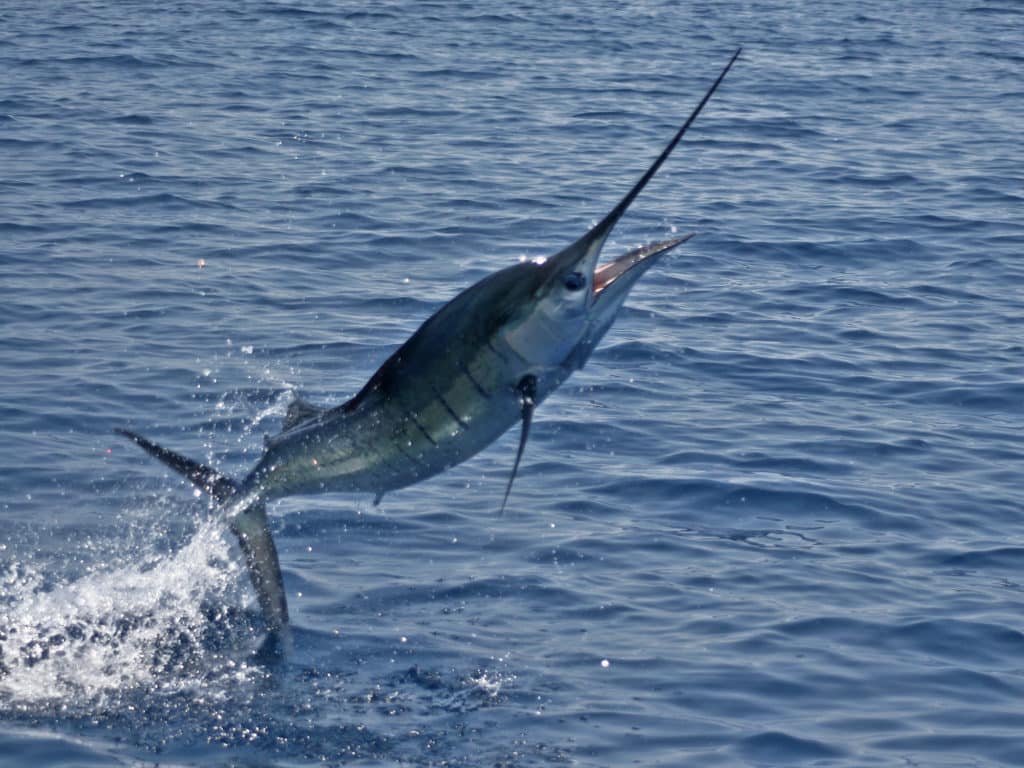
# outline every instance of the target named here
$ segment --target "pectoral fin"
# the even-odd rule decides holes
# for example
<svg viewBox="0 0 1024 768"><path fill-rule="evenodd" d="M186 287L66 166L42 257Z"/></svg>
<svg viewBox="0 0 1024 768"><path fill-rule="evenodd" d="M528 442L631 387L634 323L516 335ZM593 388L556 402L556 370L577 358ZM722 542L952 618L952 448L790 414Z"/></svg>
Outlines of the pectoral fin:
<svg viewBox="0 0 1024 768"><path fill-rule="evenodd" d="M520 396L522 419L522 428L517 452L512 472L507 485L499 514L503 513L513 485L528 437L533 414L536 404L536 376L528 375L523 377L516 388Z"/></svg>

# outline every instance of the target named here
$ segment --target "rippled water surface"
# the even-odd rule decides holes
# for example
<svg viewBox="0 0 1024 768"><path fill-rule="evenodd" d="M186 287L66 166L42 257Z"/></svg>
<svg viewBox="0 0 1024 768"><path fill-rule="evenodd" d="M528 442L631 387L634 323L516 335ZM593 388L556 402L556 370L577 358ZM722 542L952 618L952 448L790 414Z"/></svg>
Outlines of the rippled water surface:
<svg viewBox="0 0 1024 768"><path fill-rule="evenodd" d="M1022 5L1009 0L921 3L208 3L15 2L0 6L0 513L0 766L270 765L575 766L995 766L1024 764L1024 224ZM603 215L654 158L739 43L745 52L694 128L617 229L608 253L694 229L699 235L646 274L590 364L540 407L508 513L496 514L517 444L514 433L452 471L383 500L333 495L287 498L270 509L295 624L294 649L277 665L257 664L258 622L238 551L214 509L112 431L126 425L238 477L250 469L296 393L322 404L342 403L427 316L468 284L520 258L555 253Z"/></svg>

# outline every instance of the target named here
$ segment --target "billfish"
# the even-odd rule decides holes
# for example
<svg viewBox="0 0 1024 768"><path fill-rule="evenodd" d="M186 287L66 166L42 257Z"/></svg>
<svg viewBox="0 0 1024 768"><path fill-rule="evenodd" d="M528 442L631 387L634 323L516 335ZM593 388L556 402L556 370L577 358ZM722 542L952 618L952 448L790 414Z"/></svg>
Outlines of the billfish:
<svg viewBox="0 0 1024 768"><path fill-rule="evenodd" d="M600 252L616 223L665 161L721 83L741 52L737 50L665 149L617 205L582 237L547 259L521 262L485 277L443 306L391 355L355 396L339 406L324 409L297 398L288 408L281 433L267 439L263 456L246 478L237 481L128 430L116 430L220 502L231 530L238 538L268 631L273 635L288 626L288 608L277 553L267 522L266 504L281 497L322 492L360 492L373 494L377 502L385 493L422 481L472 457L517 423L521 423L519 445L502 504L504 509L527 441L535 408L576 370L581 368L612 324L633 284L662 256L692 237L692 233L637 248L599 266Z"/></svg>

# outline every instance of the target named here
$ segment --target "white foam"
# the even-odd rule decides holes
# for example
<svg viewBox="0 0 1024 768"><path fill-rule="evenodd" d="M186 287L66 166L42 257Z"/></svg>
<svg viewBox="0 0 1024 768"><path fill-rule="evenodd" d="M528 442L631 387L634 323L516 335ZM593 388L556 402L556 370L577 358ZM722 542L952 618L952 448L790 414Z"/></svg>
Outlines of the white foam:
<svg viewBox="0 0 1024 768"><path fill-rule="evenodd" d="M200 524L186 544L170 554L152 551L152 515L144 515L120 533L126 551L91 565L83 577L54 584L52 575L30 561L9 563L0 574L0 707L36 710L42 707L89 712L116 704L126 693L141 690L172 693L203 685L206 697L218 687L210 687L211 678L227 676L229 685L251 676L254 668L227 656L211 658L202 641L211 631L209 612L212 607L220 623L246 600L252 600L241 559L220 516ZM293 396L293 386L282 380L283 391L256 414L246 413L238 444L247 445L264 420L283 416ZM246 405L224 396L216 407L230 415ZM177 500L163 500L160 504L178 506ZM86 544L69 541L69 550ZM196 664L196 655L205 656Z"/></svg>
<svg viewBox="0 0 1024 768"><path fill-rule="evenodd" d="M2 663L7 673L0 669L0 701L7 707L35 708L41 705L70 709L104 707L128 691L142 689L172 692L193 686L211 671L175 663L174 652L183 642L192 654L203 654L203 636L210 628L207 609L239 604L240 568L221 521L203 522L185 546L173 553L139 558L134 564L95 570L77 580L45 589L43 575L24 564L11 565L0 580L0 631L4 632ZM244 674L244 667L226 663L233 673Z"/></svg>

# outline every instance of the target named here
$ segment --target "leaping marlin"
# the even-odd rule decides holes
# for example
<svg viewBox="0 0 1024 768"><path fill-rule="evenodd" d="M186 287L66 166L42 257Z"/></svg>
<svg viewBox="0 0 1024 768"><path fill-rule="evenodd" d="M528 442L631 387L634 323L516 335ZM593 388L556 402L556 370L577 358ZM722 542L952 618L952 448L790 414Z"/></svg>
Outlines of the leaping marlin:
<svg viewBox="0 0 1024 768"><path fill-rule="evenodd" d="M599 267L600 250L617 222L680 141L740 54L738 49L665 149L612 211L578 240L545 261L523 262L496 272L463 291L428 319L380 368L350 401L326 410L297 399L289 406L281 434L267 440L264 454L250 474L239 482L127 430L117 430L222 503L231 529L238 537L268 630L273 637L287 626L288 612L277 552L267 524L266 502L289 495L338 491L373 493L377 500L385 493L431 477L475 455L519 421L522 425L518 451L502 505L507 501L529 433L533 410L574 371L581 368L611 325L632 286L659 258L691 237L693 233L634 249Z"/></svg>

